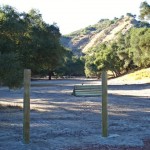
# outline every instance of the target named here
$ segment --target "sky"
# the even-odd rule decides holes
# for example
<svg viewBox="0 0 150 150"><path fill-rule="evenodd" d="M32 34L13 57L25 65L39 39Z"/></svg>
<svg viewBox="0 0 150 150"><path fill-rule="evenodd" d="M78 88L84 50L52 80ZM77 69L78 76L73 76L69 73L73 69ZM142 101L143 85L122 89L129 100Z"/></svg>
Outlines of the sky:
<svg viewBox="0 0 150 150"><path fill-rule="evenodd" d="M126 13L130 13L134 14L139 15L139 10L140 4L145 0L0 0L0 4L1 6L6 4L11 6L15 8L19 12L27 12L33 8L39 10L42 15L43 20L47 23L50 24L56 23L59 28L61 33L64 35L64 34L68 34L79 29L92 25L98 22L99 20L104 19L112 19L115 17L121 17L122 15L126 15ZM146 0L149 4L150 4L150 0Z"/></svg>

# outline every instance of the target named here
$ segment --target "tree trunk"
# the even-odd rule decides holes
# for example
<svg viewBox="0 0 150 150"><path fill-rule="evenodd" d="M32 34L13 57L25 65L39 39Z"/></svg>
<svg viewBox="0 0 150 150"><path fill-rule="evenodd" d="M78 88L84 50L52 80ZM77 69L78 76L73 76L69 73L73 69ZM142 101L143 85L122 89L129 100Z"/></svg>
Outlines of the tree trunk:
<svg viewBox="0 0 150 150"><path fill-rule="evenodd" d="M52 71L50 71L48 75L49 75L49 80L51 80L52 75Z"/></svg>
<svg viewBox="0 0 150 150"><path fill-rule="evenodd" d="M112 71L113 75L113 77L116 77L116 75L114 71Z"/></svg>

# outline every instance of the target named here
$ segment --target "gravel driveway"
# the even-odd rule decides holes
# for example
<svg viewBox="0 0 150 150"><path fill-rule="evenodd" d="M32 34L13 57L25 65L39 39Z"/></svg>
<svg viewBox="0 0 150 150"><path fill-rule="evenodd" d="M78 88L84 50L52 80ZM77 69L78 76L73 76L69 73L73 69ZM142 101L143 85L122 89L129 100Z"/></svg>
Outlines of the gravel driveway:
<svg viewBox="0 0 150 150"><path fill-rule="evenodd" d="M109 94L108 97L109 130L109 135L106 139L101 136L101 97L76 97L71 94L73 90L73 85L78 84L101 84L101 82L97 80L75 79L67 79L67 80L37 81L31 81L35 84L49 84L45 86L31 86L31 105L30 144L27 145L23 144L22 130L23 114L22 108L17 107L22 105L23 89L15 91L2 87L0 87L0 105L12 105L15 107L0 107L0 150L70 150L75 150L79 149L85 150L89 149L93 150L114 148L121 147L118 149L124 149L129 147L137 149L144 146L144 140L150 140L150 83L126 83L113 80L108 81L109 86L108 89Z"/></svg>

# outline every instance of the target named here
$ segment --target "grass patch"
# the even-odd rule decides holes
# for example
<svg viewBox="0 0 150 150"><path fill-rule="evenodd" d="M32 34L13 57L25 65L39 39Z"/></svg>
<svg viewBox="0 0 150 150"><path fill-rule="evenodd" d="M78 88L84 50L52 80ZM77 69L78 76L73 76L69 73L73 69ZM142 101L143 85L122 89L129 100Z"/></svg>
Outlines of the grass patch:
<svg viewBox="0 0 150 150"><path fill-rule="evenodd" d="M150 79L150 68L146 68L148 69L141 69L143 70L136 71L132 73L128 74L128 78L131 78L135 80L149 79Z"/></svg>

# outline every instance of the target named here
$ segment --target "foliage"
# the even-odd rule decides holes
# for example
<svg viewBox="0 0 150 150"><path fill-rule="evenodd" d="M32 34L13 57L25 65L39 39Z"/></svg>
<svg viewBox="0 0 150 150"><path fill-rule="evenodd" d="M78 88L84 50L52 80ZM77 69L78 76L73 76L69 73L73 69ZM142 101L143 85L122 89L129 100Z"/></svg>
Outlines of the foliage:
<svg viewBox="0 0 150 150"><path fill-rule="evenodd" d="M89 51L90 55L86 56L85 57L85 65L86 71L89 75L93 75L93 72L98 73L98 71L100 75L101 70L109 70L113 72L114 72L115 76L117 76L130 70L136 69L139 68L145 68L150 67L150 45L149 47L150 39L150 24L147 22L143 22L139 21L136 25L137 28L132 28L124 35L121 33L118 34L118 36L117 40L112 41L108 43L102 44L97 45L99 46L94 47ZM140 17L142 20L146 19L150 19L150 7L147 2L142 2L140 8ZM135 17L135 15L130 14L132 13L127 13L127 15L131 17Z"/></svg>
<svg viewBox="0 0 150 150"><path fill-rule="evenodd" d="M10 53L8 54L1 54L0 57L0 83L5 86L9 86L7 87L12 88L20 87L22 85L23 75L23 70L16 58L16 55L14 53Z"/></svg>
<svg viewBox="0 0 150 150"><path fill-rule="evenodd" d="M93 25L89 25L89 26L83 29L81 29L71 33L72 34L66 35L69 37L80 37L80 36L92 34L93 32L96 33L97 33L108 27L109 25L114 23L114 20L105 19L101 19L99 22Z"/></svg>
<svg viewBox="0 0 150 150"><path fill-rule="evenodd" d="M132 28L125 36L121 33L120 33L117 40L110 43L104 44L100 44L97 46L92 48L89 52L90 54L85 56L85 69L86 75L93 76L100 74L102 70L109 70L113 72L114 76L118 76L121 74L137 68L143 68L150 67L150 45L149 47L150 39L150 28Z"/></svg>
<svg viewBox="0 0 150 150"><path fill-rule="evenodd" d="M140 14L139 18L142 20L146 19L149 20L150 18L150 5L145 1L141 3L140 10Z"/></svg>
<svg viewBox="0 0 150 150"><path fill-rule="evenodd" d="M68 50L66 56L65 55L65 60L62 66L58 67L55 71L55 74L58 76L83 76L84 74L84 61L83 59L76 56L74 56L72 52Z"/></svg>
<svg viewBox="0 0 150 150"><path fill-rule="evenodd" d="M33 9L26 13L20 13L16 11L13 7L9 6L0 7L0 76L0 83L8 86L11 88L19 87L22 85L23 73L23 69L28 68L32 69L32 75L39 75L43 76L54 73L59 76L68 76L66 75L75 76L84 75L84 70L87 77L94 76L99 77L102 70L109 70L113 72L115 77L121 74L133 69L150 67L150 45L149 47L150 39L150 24L147 22L142 22L140 21L136 22L136 28L132 27L130 31L126 32L125 34L119 33L118 38L109 42L100 44L91 48L86 55L82 57L74 56L72 52L64 48L60 43L60 39L61 35L58 28L56 24L49 25L43 21L42 16L38 10ZM82 39L87 42L88 42L93 35L107 28L112 24L116 24L119 20L117 17L112 20L106 19L101 19L97 24L89 26L85 28L72 33L69 35L67 35L67 41L79 41ZM140 8L140 18L143 20L150 19L150 5L146 2L142 2ZM127 15L131 17L136 17L129 12ZM81 44L76 44L73 48L77 45Z"/></svg>
<svg viewBox="0 0 150 150"><path fill-rule="evenodd" d="M59 29L56 24L50 25L44 22L41 15L38 10L33 9L28 12L30 13L18 13L15 9L9 6L0 7L0 41L1 67L1 82L11 87L20 85L9 80L9 74L6 68L12 68L10 71L13 69L17 71L14 72L19 75L23 68L29 68L32 70L32 74L43 74L43 72L47 74L52 71L63 63L66 50L61 46L60 42L60 38L61 34L60 35ZM19 80L15 82L21 83L21 78L17 78ZM10 66L7 66L8 60L9 59ZM7 59L3 59L4 56ZM21 69L18 69L18 65L19 67ZM3 78L6 77L6 79Z"/></svg>
<svg viewBox="0 0 150 150"><path fill-rule="evenodd" d="M98 75L98 71L97 67L94 62L96 57L95 56L93 53L92 55L88 56L88 54L85 58L86 62L85 60L85 73L86 77L97 76Z"/></svg>
<svg viewBox="0 0 150 150"><path fill-rule="evenodd" d="M150 44L149 46L150 40L150 29L148 28L149 29L143 28L139 28L141 29L132 29L131 32L131 45L133 56L133 60L135 64L139 67L149 67L150 65Z"/></svg>
<svg viewBox="0 0 150 150"><path fill-rule="evenodd" d="M97 55L95 62L95 63L100 71L105 70L110 70L115 73L115 77L116 76L120 75L120 71L122 63L122 62L117 55L117 51L118 47L116 43L111 43L111 44L105 47L98 52Z"/></svg>
<svg viewBox="0 0 150 150"><path fill-rule="evenodd" d="M135 18L137 16L130 13L127 13L126 16L133 17Z"/></svg>

